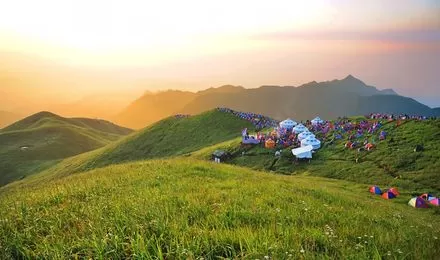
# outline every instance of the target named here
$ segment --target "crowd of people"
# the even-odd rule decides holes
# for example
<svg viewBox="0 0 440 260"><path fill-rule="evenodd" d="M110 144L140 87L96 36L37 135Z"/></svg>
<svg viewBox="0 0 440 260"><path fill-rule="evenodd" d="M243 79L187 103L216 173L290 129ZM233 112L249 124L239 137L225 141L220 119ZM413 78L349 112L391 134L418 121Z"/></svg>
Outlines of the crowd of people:
<svg viewBox="0 0 440 260"><path fill-rule="evenodd" d="M240 118L248 121L252 123L255 127L258 130L269 127L273 127L277 126L279 122L269 117L260 114L245 112L236 111L228 108L217 108L219 111L232 114Z"/></svg>
<svg viewBox="0 0 440 260"><path fill-rule="evenodd" d="M268 134L261 134L260 132L260 135L264 143L267 139L272 139L275 143L276 145L284 148L292 146L296 147L300 147L300 142L299 142L296 134L291 130L284 128L277 127L271 132L266 133Z"/></svg>
<svg viewBox="0 0 440 260"><path fill-rule="evenodd" d="M411 119L416 120L424 120L428 119L428 117L419 115L419 116L414 115L402 114L397 115L393 114L379 113L372 113L368 115L367 114L366 118L373 119L377 119L396 120L407 120Z"/></svg>
<svg viewBox="0 0 440 260"><path fill-rule="evenodd" d="M186 118L190 117L190 115L184 114L177 114L176 113L175 118Z"/></svg>
<svg viewBox="0 0 440 260"><path fill-rule="evenodd" d="M322 124L314 125L312 127L314 132L319 132L323 137L324 141L329 141L330 144L337 140L343 139L344 134L347 136L347 141L344 146L351 149L358 148L362 146L367 150L371 150L374 146L375 140L374 136L376 136L383 125L383 123L379 120L375 120L371 121L365 120L356 121L345 118L341 118L333 122L326 121ZM378 136L380 140L384 140L388 134L382 130ZM371 136L371 141L370 139L366 136Z"/></svg>

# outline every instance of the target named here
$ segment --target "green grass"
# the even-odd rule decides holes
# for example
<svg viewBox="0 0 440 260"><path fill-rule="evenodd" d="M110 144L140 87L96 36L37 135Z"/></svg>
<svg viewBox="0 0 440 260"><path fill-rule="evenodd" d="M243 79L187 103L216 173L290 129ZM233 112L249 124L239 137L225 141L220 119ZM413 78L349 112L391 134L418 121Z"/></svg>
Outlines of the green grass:
<svg viewBox="0 0 440 260"><path fill-rule="evenodd" d="M5 258L37 258L54 259L79 258L110 259L133 258L168 259L199 259L232 258L263 259L267 257L275 259L325 258L340 259L434 259L440 255L440 240L439 211L432 209L416 209L405 205L411 196L403 189L400 198L390 201L368 194L366 185L315 177L274 175L233 166L192 160L184 159L148 161L111 166L50 181L44 185L3 189L0 195L0 254Z"/></svg>
<svg viewBox="0 0 440 260"><path fill-rule="evenodd" d="M89 131L93 121L71 127L54 117L26 121L0 132L0 138L8 137L1 147L13 153L17 141L36 140L35 149L43 147L18 167L26 172L39 173L0 188L0 258L33 258L54 259L79 258L110 259L133 258L162 259L238 258L255 259L436 259L440 253L440 208L416 209L406 205L410 198L423 192L431 192L439 196L440 185L437 179L440 160L439 155L440 120L420 122L410 121L396 128L394 123L385 124L384 129L390 134L386 141L380 142L374 151L360 153L342 148L344 141L327 144L315 154L311 163L294 163L289 149L285 149L280 159L274 158L274 151L259 147L245 148L240 146L242 127L253 128L248 122L215 110L188 118L168 118L99 149L61 160L64 154L84 136L98 143L111 142L114 132L104 135L96 127ZM383 188L397 185L402 196L388 201L367 192L368 184L378 184ZM224 149L232 153L233 157L228 163L237 165L207 163L215 149ZM61 135L50 139L52 129L76 130L63 140ZM412 152L416 144L424 144L425 150L420 153ZM84 142L84 148L93 143ZM53 140L49 147L46 140ZM45 160L46 156L51 156L52 160Z"/></svg>
<svg viewBox="0 0 440 260"><path fill-rule="evenodd" d="M227 140L234 138L245 127L251 128L252 124L247 121L238 118L232 115L214 110L187 118L180 118L170 117L159 122L135 134L115 145L108 148L94 160L94 166L99 167L121 162L146 159L181 155Z"/></svg>
<svg viewBox="0 0 440 260"><path fill-rule="evenodd" d="M15 180L24 178L28 176L41 171L57 163L62 159L102 147L114 141L131 132L129 129L118 127L108 122L104 121L88 119L71 119L63 118L47 112L42 112L24 119L0 131L0 186ZM20 148L26 146L26 151Z"/></svg>

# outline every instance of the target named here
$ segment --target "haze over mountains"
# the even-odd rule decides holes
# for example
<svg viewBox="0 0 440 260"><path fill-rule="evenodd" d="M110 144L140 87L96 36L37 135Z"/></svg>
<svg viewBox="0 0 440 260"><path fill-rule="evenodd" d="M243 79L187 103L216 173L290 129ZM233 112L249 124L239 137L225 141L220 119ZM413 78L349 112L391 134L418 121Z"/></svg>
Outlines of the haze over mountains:
<svg viewBox="0 0 440 260"><path fill-rule="evenodd" d="M0 129L10 124L11 124L20 118L21 116L17 114L5 111L0 111Z"/></svg>
<svg viewBox="0 0 440 260"><path fill-rule="evenodd" d="M440 112L410 98L401 96L391 89L380 90L361 81L350 74L345 79L322 82L311 82L298 87L288 86L264 86L254 89L246 89L242 87L228 85L217 88L211 88L197 92L187 92L170 90L156 93L147 93L135 101L115 117L114 121L122 125L134 128L140 128L173 114L196 114L217 107L227 107L241 111L248 111L263 114L278 119L283 119L289 117L299 120L310 119L318 115L324 118L334 118L340 116L362 115L374 112L393 113L406 113L414 115L436 116Z"/></svg>

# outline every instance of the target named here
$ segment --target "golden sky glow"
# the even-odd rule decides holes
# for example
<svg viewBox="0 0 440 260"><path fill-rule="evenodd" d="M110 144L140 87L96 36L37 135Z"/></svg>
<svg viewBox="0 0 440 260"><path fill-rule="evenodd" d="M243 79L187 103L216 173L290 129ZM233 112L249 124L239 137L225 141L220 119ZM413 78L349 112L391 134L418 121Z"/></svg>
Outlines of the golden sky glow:
<svg viewBox="0 0 440 260"><path fill-rule="evenodd" d="M82 69L86 68L120 70L133 78L149 78L164 79L175 82L193 82L194 89L225 84L240 84L250 88L265 84L296 85L313 80L328 80L354 74L369 83L385 88L392 87L404 94L416 93L409 82L419 82L408 78L401 80L402 70L410 71L413 78L422 80L423 84L418 84L424 94L431 95L440 80L431 67L440 67L440 2L436 0L374 0L364 1L342 0L276 0L272 1L246 0L241 1L231 0L216 1L196 0L177 1L115 0L16 0L0 2L0 53L16 53ZM77 89L93 93L106 89L116 90L120 85L94 84L93 88L82 82L87 82L87 77L76 82ZM395 60L403 61L407 65L395 64ZM81 96L79 91L73 96Z"/></svg>
<svg viewBox="0 0 440 260"><path fill-rule="evenodd" d="M249 39L250 36L273 32L293 31L297 32L312 31L379 31L431 26L440 20L430 7L435 5L427 1L389 1L385 4L380 1L361 1L357 5L350 1L294 1L290 0L272 1L214 1L192 0L185 1L101 0L43 0L39 1L25 0L3 1L0 10L0 49L36 53L42 56L73 64L106 66L154 64L181 57L203 54L226 53L233 50L261 47L262 43Z"/></svg>
<svg viewBox="0 0 440 260"><path fill-rule="evenodd" d="M194 54L201 51L209 53L226 52L235 46L240 46L245 43L247 48L250 47L243 36L258 33L289 28L291 17L295 17L295 26L305 28L318 22L320 17L327 7L320 7L312 1L301 2L283 1L273 4L250 1L223 1L216 3L206 3L210 1L114 1L102 0L86 1L82 0L68 1L53 0L33 1L20 1L5 2L0 12L1 48L37 52L55 59L70 59L74 62L98 65L108 65L108 58L124 63L140 63L135 57L141 60L147 58L152 62L159 62L169 56L176 57Z"/></svg>

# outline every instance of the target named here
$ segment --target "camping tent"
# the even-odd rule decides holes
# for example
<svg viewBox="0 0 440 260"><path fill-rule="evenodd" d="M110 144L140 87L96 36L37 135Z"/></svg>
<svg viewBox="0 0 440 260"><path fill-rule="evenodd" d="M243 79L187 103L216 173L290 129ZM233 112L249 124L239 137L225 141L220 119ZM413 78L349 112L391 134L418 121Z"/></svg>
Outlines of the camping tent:
<svg viewBox="0 0 440 260"><path fill-rule="evenodd" d="M400 194L397 189L398 188L393 187L388 190L388 191L393 193L393 194L397 196L400 195Z"/></svg>
<svg viewBox="0 0 440 260"><path fill-rule="evenodd" d="M320 148L321 146L321 142L319 140L312 136L308 136L307 138L302 140L301 142L301 146L305 146L312 145L313 149L315 150Z"/></svg>
<svg viewBox="0 0 440 260"><path fill-rule="evenodd" d="M300 124L296 125L293 129L293 132L297 134L301 133L305 131L309 131L308 130L304 125Z"/></svg>
<svg viewBox="0 0 440 260"><path fill-rule="evenodd" d="M411 199L408 203L408 205L412 206L416 208L427 208L429 207L427 203L426 204L425 200L419 197L415 197Z"/></svg>
<svg viewBox="0 0 440 260"><path fill-rule="evenodd" d="M317 117L313 119L312 118L311 123L314 125L322 124L325 122L319 117Z"/></svg>
<svg viewBox="0 0 440 260"><path fill-rule="evenodd" d="M303 133L298 134L298 140L301 141L305 139L309 136L315 137L315 135L307 130L308 131L301 132Z"/></svg>
<svg viewBox="0 0 440 260"><path fill-rule="evenodd" d="M274 140L270 139L268 139L265 143L265 148L275 148L275 144L276 144Z"/></svg>
<svg viewBox="0 0 440 260"><path fill-rule="evenodd" d="M440 199L439 198L435 198L431 200L430 199L429 203L436 206L440 206Z"/></svg>
<svg viewBox="0 0 440 260"><path fill-rule="evenodd" d="M436 198L436 197L428 193L426 193L419 196L419 197L425 200L428 200L429 201Z"/></svg>
<svg viewBox="0 0 440 260"><path fill-rule="evenodd" d="M377 195L381 195L382 193L382 192L379 187L375 186L371 186L369 189L370 193L376 194Z"/></svg>
<svg viewBox="0 0 440 260"><path fill-rule="evenodd" d="M279 124L281 128L289 129L290 130L296 126L297 124L297 123L289 118L290 119L283 120L285 121L280 122L280 124Z"/></svg>
<svg viewBox="0 0 440 260"><path fill-rule="evenodd" d="M396 197L396 196L393 192L389 191L386 191L386 192L382 194L382 198L387 199L392 199Z"/></svg>
<svg viewBox="0 0 440 260"><path fill-rule="evenodd" d="M312 152L313 148L310 144L309 146L299 147L301 148L296 148L291 150L293 155L298 159L306 158L311 159L312 157Z"/></svg>

